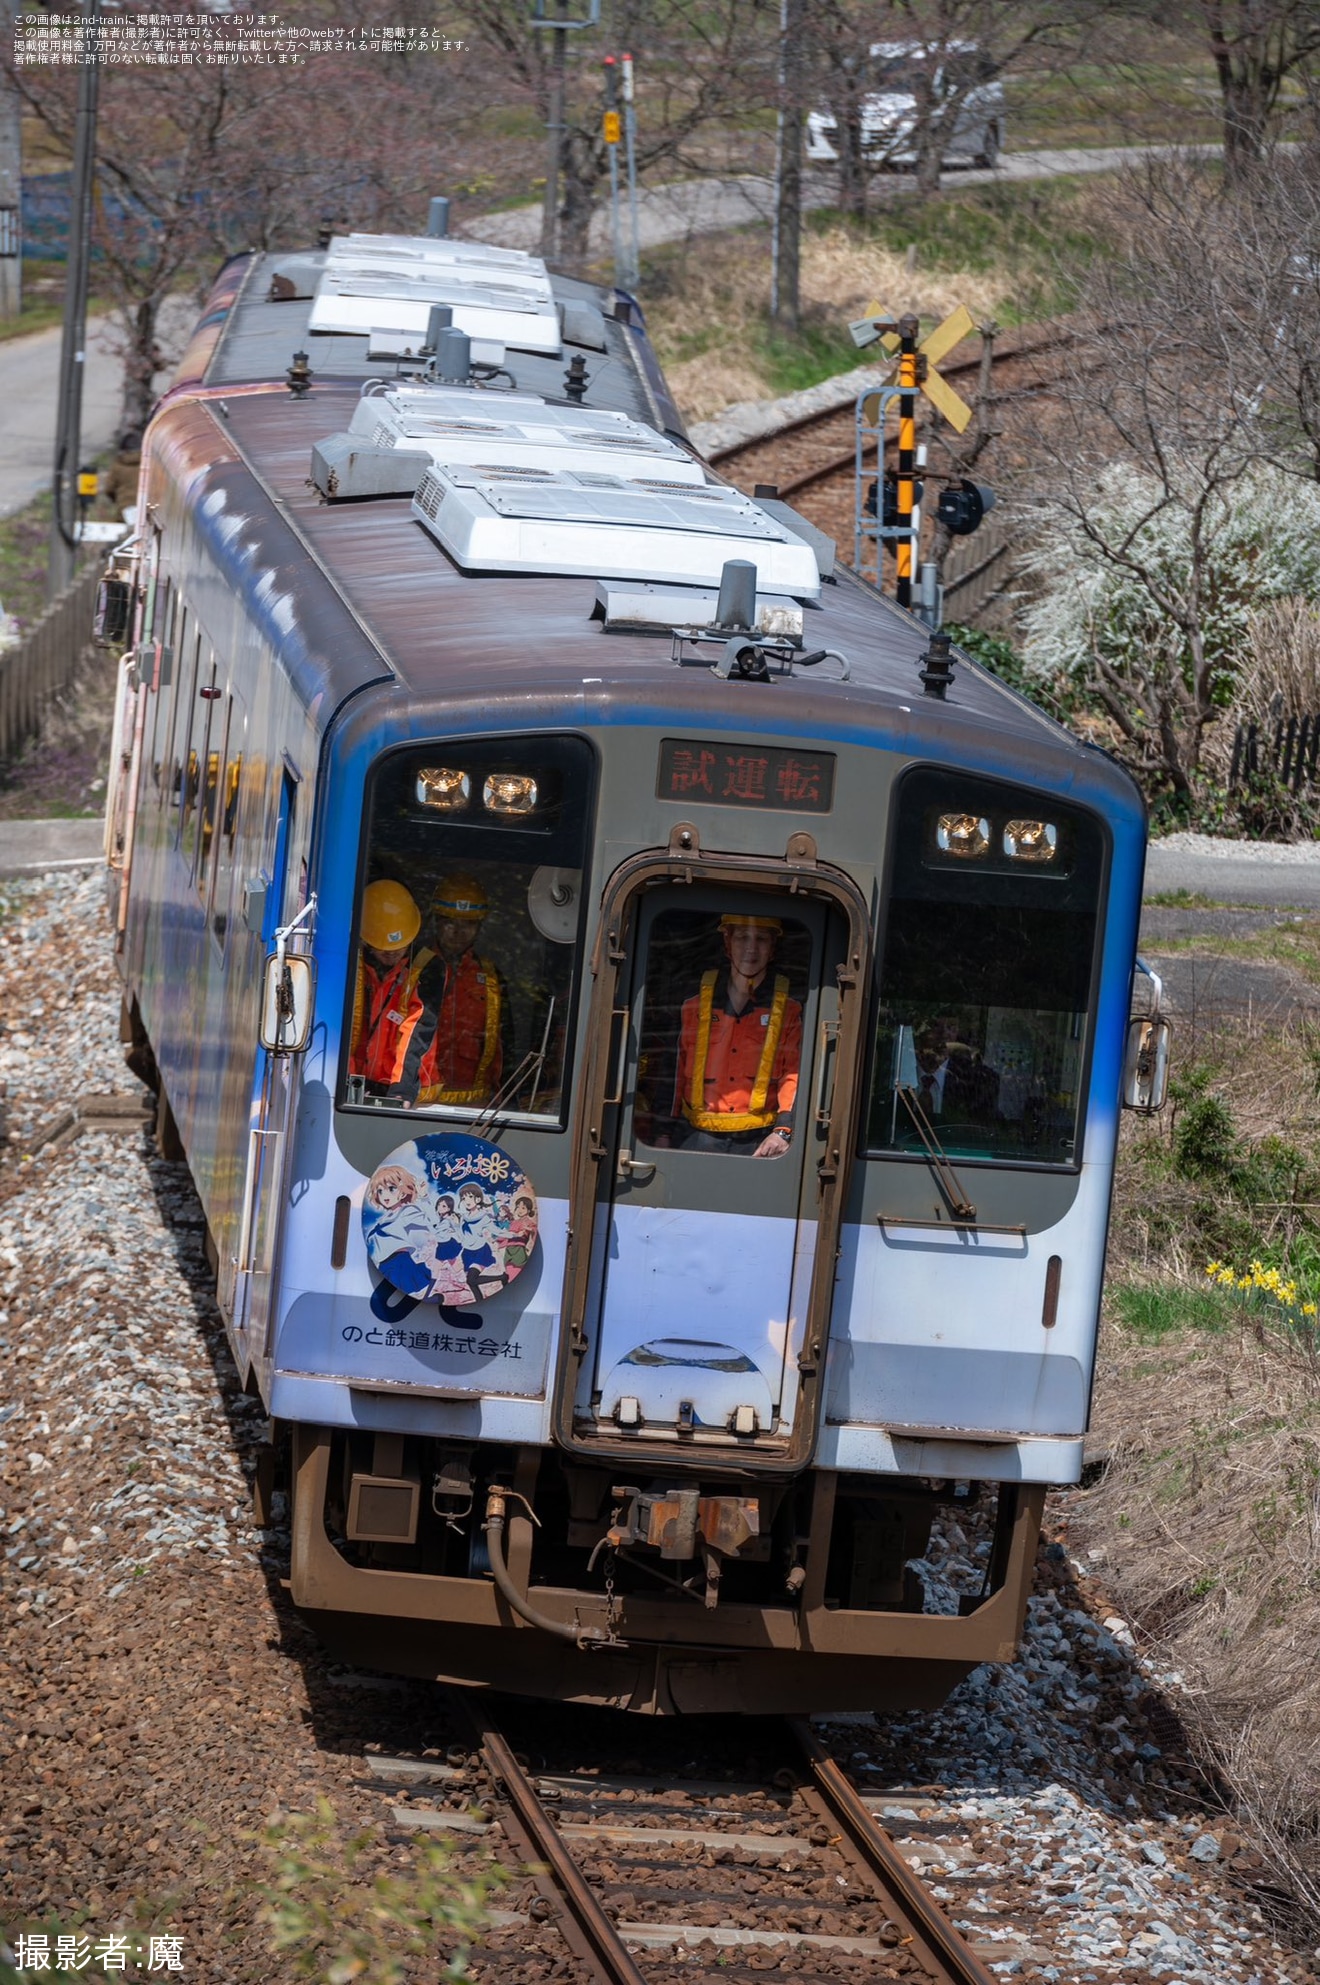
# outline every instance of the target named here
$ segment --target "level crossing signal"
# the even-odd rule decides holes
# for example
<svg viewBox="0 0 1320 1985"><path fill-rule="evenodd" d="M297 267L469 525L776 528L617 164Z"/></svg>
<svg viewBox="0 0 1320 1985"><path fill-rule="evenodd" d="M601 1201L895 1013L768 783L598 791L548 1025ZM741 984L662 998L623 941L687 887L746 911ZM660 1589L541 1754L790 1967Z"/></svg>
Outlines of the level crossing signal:
<svg viewBox="0 0 1320 1985"><path fill-rule="evenodd" d="M959 434L964 433L972 418L972 409L936 370L940 361L975 329L975 322L967 308L961 304L915 348L918 360L916 386ZM861 349L877 342L890 356L900 353L900 338L877 301L867 305L866 315L849 326L853 340Z"/></svg>

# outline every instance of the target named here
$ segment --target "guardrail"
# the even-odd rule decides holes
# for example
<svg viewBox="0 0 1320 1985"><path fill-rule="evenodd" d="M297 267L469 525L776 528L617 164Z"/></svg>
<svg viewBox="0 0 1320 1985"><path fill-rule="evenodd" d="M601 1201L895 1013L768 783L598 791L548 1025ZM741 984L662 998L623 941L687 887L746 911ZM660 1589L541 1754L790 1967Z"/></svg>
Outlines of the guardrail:
<svg viewBox="0 0 1320 1985"><path fill-rule="evenodd" d="M12 758L22 744L40 728L41 719L53 699L69 684L82 660L94 646L92 627L98 587L104 568L104 559L94 555L16 644L0 651L0 762Z"/></svg>

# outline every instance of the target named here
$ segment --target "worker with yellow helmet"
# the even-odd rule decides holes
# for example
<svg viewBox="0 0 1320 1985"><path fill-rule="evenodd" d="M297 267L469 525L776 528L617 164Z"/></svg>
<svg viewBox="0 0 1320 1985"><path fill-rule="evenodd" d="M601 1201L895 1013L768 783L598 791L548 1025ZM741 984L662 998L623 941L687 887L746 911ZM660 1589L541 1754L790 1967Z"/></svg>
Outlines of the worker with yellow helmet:
<svg viewBox="0 0 1320 1985"><path fill-rule="evenodd" d="M720 929L726 964L704 972L698 992L683 1004L673 1114L688 1125L684 1149L742 1153L763 1158L784 1155L791 1141L802 1048L802 1007L788 996L788 977L769 971L784 926L777 917L730 912L721 918Z"/></svg>
<svg viewBox="0 0 1320 1985"><path fill-rule="evenodd" d="M494 964L475 949L490 903L481 881L466 873L445 876L437 885L432 902L432 949L420 954L417 987L425 1013L412 1035L404 1079L405 1091L414 1087L418 1105L480 1106L489 1102L498 1089L504 1071L508 1005L502 980Z"/></svg>
<svg viewBox="0 0 1320 1985"><path fill-rule="evenodd" d="M370 883L364 891L360 924L360 945L349 1057L350 1074L364 1079L367 1094L383 1094L400 1088L410 1043L423 1009L410 954L421 927L421 915L412 893L396 879L381 879Z"/></svg>

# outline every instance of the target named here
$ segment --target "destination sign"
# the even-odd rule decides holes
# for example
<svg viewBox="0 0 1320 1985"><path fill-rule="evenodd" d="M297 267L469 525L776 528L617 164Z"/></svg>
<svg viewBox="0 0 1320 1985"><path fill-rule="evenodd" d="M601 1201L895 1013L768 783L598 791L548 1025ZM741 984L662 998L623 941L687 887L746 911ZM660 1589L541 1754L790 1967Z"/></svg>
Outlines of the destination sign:
<svg viewBox="0 0 1320 1985"><path fill-rule="evenodd" d="M831 811L836 759L833 753L702 740L663 739L660 748L657 794L664 801L822 814Z"/></svg>

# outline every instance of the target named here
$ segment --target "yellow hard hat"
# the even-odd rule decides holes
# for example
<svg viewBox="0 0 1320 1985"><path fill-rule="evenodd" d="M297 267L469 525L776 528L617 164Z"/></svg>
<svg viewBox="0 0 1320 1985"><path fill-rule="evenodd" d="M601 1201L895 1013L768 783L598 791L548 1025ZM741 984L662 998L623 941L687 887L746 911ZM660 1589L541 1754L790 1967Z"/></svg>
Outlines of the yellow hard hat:
<svg viewBox="0 0 1320 1985"><path fill-rule="evenodd" d="M777 935L782 935L783 929L782 922L777 918L760 915L736 913L727 913L721 917L719 928L723 931L744 928L757 928L769 930Z"/></svg>
<svg viewBox="0 0 1320 1985"><path fill-rule="evenodd" d="M481 919L487 914L489 907L488 895L483 886L471 875L455 874L443 878L437 886L432 903L433 915L447 919Z"/></svg>
<svg viewBox="0 0 1320 1985"><path fill-rule="evenodd" d="M395 880L383 879L368 885L364 893L360 928L362 942L371 949L384 951L404 948L412 943L420 930L421 916L414 898L407 888Z"/></svg>

